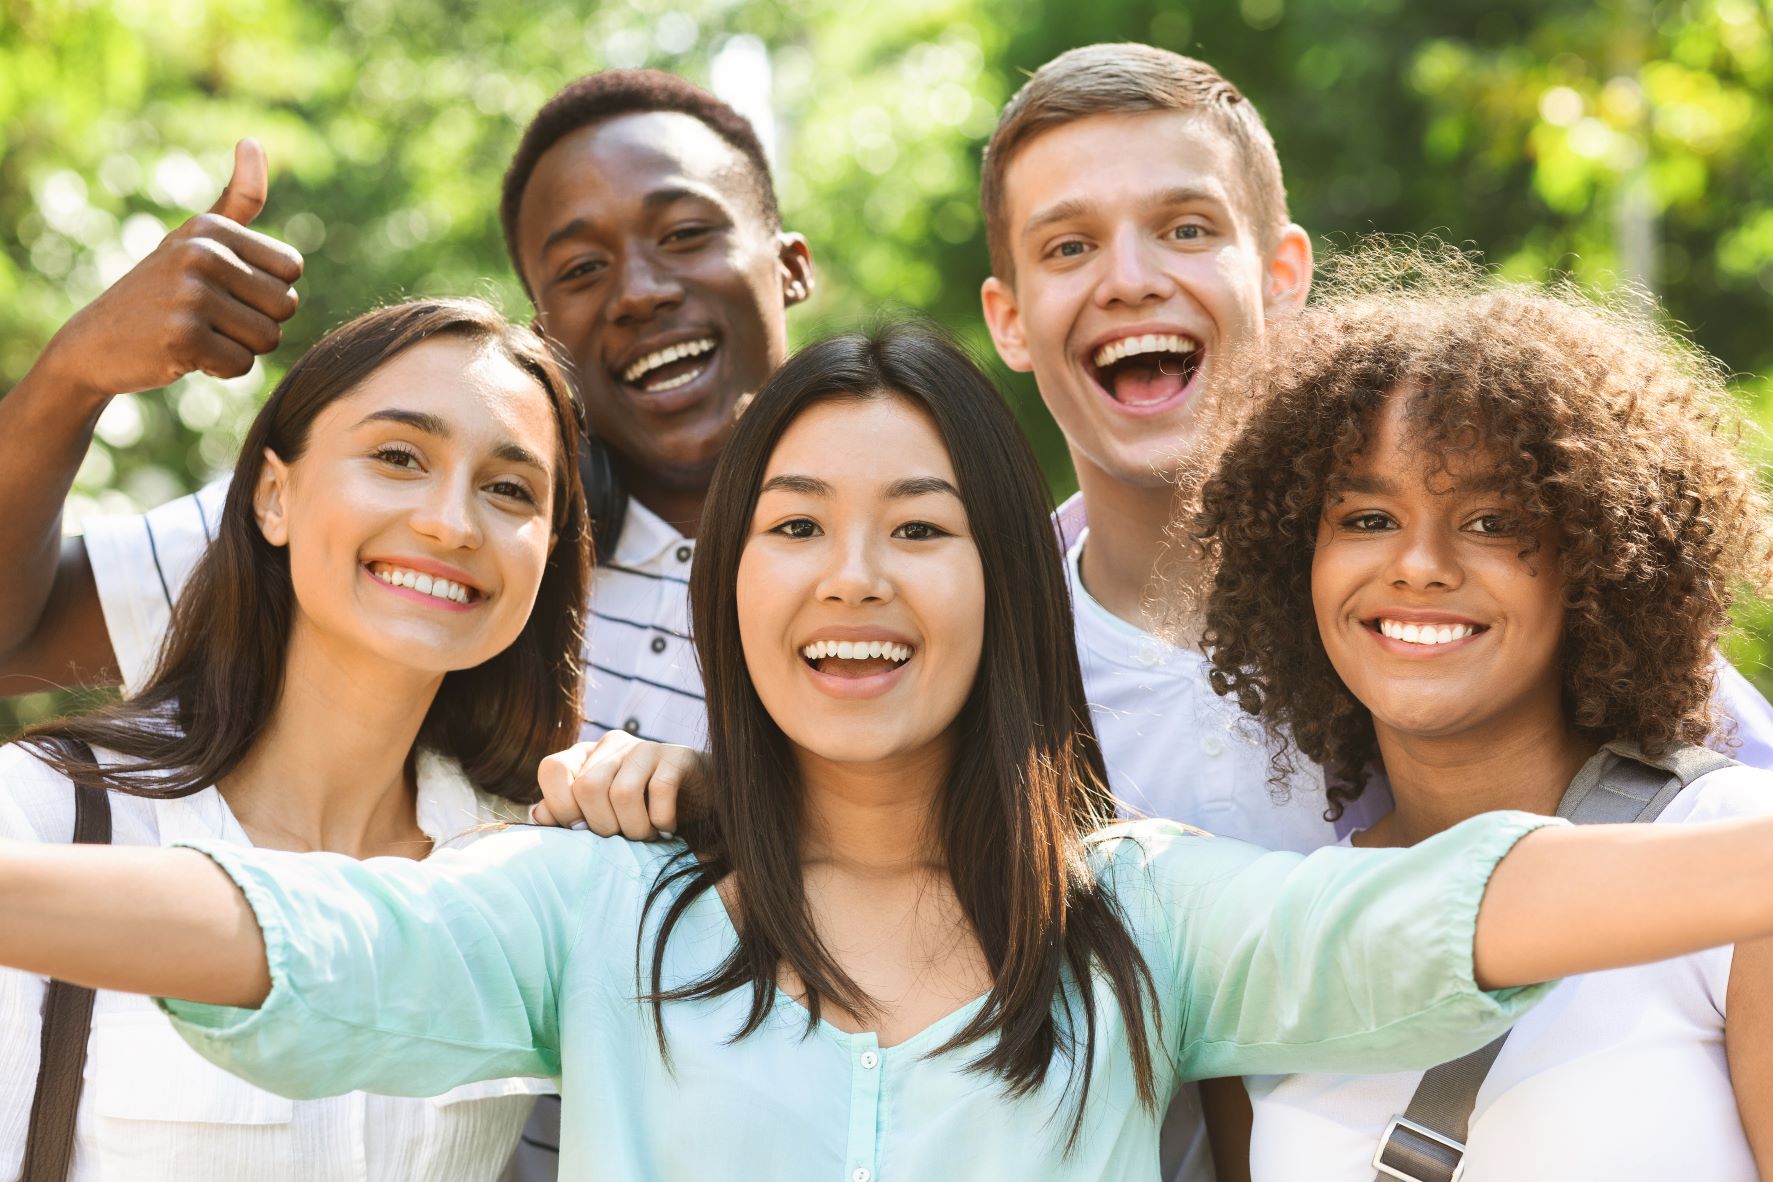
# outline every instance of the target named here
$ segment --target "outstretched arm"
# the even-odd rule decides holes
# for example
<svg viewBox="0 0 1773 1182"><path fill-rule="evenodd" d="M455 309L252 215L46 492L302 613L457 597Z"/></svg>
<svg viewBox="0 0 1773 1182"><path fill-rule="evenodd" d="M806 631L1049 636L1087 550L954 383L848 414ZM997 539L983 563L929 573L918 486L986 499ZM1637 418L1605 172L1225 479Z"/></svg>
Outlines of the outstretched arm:
<svg viewBox="0 0 1773 1182"><path fill-rule="evenodd" d="M1538 830L1521 839L1492 874L1479 914L1473 948L1476 982L1485 989L1503 988L1662 959L1773 934L1773 819L1672 826L1603 825Z"/></svg>
<svg viewBox="0 0 1773 1182"><path fill-rule="evenodd" d="M205 1003L250 1008L261 1004L271 987L265 945L259 926L239 889L209 857L190 849L45 845L5 841L0 848L0 963L91 987L184 998Z"/></svg>
<svg viewBox="0 0 1773 1182"><path fill-rule="evenodd" d="M195 370L230 378L250 370L254 356L277 348L283 322L297 309L293 284L302 271L302 256L281 242L246 228L264 205L267 187L266 159L255 141L244 140L237 146L234 175L215 206L174 230L152 253L58 331L30 371L0 403L0 541L0 691L15 693L44 688L40 681L115 680L116 672L83 544L61 540L60 512L100 415L113 396L164 386Z"/></svg>

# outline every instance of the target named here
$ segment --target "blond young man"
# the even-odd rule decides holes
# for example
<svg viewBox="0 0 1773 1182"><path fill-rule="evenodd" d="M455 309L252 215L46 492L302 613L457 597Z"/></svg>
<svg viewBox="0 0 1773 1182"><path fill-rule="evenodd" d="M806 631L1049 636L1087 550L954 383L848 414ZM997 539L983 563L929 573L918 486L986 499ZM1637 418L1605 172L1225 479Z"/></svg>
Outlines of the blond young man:
<svg viewBox="0 0 1773 1182"><path fill-rule="evenodd" d="M1114 789L1131 807L1259 844L1303 851L1332 843L1388 811L1384 792L1371 789L1335 825L1323 820L1324 778L1315 767L1294 776L1282 795L1270 791L1268 753L1233 704L1212 694L1200 651L1155 636L1146 609L1174 505L1176 477L1205 444L1203 410L1240 347L1258 341L1269 318L1292 312L1306 302L1313 266L1311 240L1289 217L1281 169L1272 139L1250 101L1208 64L1149 46L1108 43L1073 49L1041 67L1007 104L986 150L981 191L993 272L981 291L984 314L1001 358L1014 370L1033 373L1044 402L1066 437L1081 491L1057 515L1067 554L1085 684ZM1773 710L1734 669L1720 665L1719 706L1737 722L1738 760L1773 767ZM1163 1145L1164 1177L1200 1182L1215 1178L1195 1089L1186 1088L1170 1112ZM1223 1180L1247 1176L1247 1106L1234 1080L1207 1086ZM1159 595L1183 600L1199 571L1171 552Z"/></svg>

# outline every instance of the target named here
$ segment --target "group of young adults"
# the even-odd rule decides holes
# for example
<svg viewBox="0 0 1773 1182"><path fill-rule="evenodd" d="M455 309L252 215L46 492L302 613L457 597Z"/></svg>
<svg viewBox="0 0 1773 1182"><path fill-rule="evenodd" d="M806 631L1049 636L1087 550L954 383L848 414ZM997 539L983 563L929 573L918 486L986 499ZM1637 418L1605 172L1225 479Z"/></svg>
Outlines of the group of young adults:
<svg viewBox="0 0 1773 1182"><path fill-rule="evenodd" d="M670 74L613 70L567 86L529 124L507 174L499 211L535 332L471 300L422 300L366 312L295 361L253 424L231 477L180 501L61 540L58 514L104 403L192 372L243 373L296 312L300 256L247 226L265 201L263 155L243 144L228 192L72 321L0 407L0 672L9 687L120 680L122 702L32 729L0 754L0 1108L0 1177L42 1177L51 978L96 989L66 1177L378 1179L499 1177L561 1177L1357 1179L1751 1179L1773 1156L1773 788L1773 710L1716 651L1733 599L1773 576L1773 529L1718 368L1640 315L1570 290L1502 285L1457 255L1374 246L1339 262L1314 297L1311 239L1289 217L1275 148L1251 105L1207 64L1143 45L1081 47L1041 67L1006 107L984 155L985 317L1002 360L1032 375L1068 442L1081 493L1053 512L1031 453L990 380L943 336L913 323L787 349L786 312L813 290L812 251L783 228L762 146L730 108ZM1448 1066L1478 1060L1463 1106L1418 1106ZM108 799L111 850L71 839Z"/></svg>

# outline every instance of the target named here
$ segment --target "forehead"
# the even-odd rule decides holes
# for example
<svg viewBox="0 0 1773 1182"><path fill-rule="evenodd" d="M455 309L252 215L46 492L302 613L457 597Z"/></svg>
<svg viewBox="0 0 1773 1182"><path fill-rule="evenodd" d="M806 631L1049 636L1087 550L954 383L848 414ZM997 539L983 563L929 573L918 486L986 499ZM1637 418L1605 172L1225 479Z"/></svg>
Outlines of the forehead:
<svg viewBox="0 0 1773 1182"><path fill-rule="evenodd" d="M838 488L875 487L907 478L937 477L956 484L952 462L936 424L926 410L903 397L889 396L857 400L840 400L818 403L801 413L783 433L769 459L764 478L787 474L815 476Z"/></svg>
<svg viewBox="0 0 1773 1182"><path fill-rule="evenodd" d="M1194 112L1166 110L1087 116L1044 131L1022 145L1005 170L1004 185L1009 232L1016 236L1031 217L1060 202L1081 202L1107 209L1135 206L1157 194L1182 187L1215 192L1230 212L1245 222L1252 222L1241 152L1209 116Z"/></svg>
<svg viewBox="0 0 1773 1182"><path fill-rule="evenodd" d="M749 163L740 151L699 120L683 113L654 111L620 115L578 128L559 139L539 158L523 192L518 214L519 234L526 249L553 228L577 217L599 223L638 215L648 193L675 188L694 190L736 210L749 210L754 203L743 199L752 178L745 175Z"/></svg>
<svg viewBox="0 0 1773 1182"><path fill-rule="evenodd" d="M367 415L385 408L434 414L459 438L517 442L550 462L558 450L555 418L550 398L540 383L488 342L443 336L418 343L381 365L361 383L327 407L314 421L311 437L351 431Z"/></svg>
<svg viewBox="0 0 1773 1182"><path fill-rule="evenodd" d="M1366 445L1351 457L1348 469L1355 476L1370 479L1413 477L1407 484L1443 490L1447 478L1460 485L1488 488L1502 461L1494 445L1473 426L1445 431L1437 416L1437 405L1418 391L1407 388L1388 396L1370 419Z"/></svg>

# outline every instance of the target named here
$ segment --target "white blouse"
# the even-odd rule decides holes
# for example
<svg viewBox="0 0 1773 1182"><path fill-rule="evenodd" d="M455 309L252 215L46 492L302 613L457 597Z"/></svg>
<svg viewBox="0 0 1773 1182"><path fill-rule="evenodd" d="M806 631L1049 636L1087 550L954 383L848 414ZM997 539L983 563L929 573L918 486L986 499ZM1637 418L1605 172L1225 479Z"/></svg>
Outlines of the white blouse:
<svg viewBox="0 0 1773 1182"><path fill-rule="evenodd" d="M1724 1045L1726 1000L1733 948L1724 947L1659 963L1575 977L1560 983L1540 1006L1518 1022L1478 1094L1469 1135L1464 1182L1670 1182L1755 1182L1759 1178L1737 1111ZM1250 1169L1254 1182L1374 1182L1373 1153L1391 1116L1404 1112L1423 1074L1409 1072L1375 1076L1305 1075L1246 1078L1254 1110ZM1680 824L1773 814L1773 775L1757 769L1733 766L1702 777L1677 796L1655 823Z"/></svg>
<svg viewBox="0 0 1773 1182"><path fill-rule="evenodd" d="M319 1100L290 1101L245 1083L204 1061L183 1042L148 998L102 991L96 997L69 1182L409 1182L416 1179L491 1182L505 1169L536 1094L553 1090L546 1079L505 1079L461 1087L433 1099L394 1098L360 1092ZM0 968L0 1180L19 1178L38 1069L44 978ZM67 843L73 831L73 792L68 782L15 744L0 748L0 838ZM112 793L113 844L155 846L204 837L250 846L250 840L213 787L183 799L159 800ZM417 765L419 827L440 846L489 821L509 819L512 807L474 789L454 761L423 751Z"/></svg>

